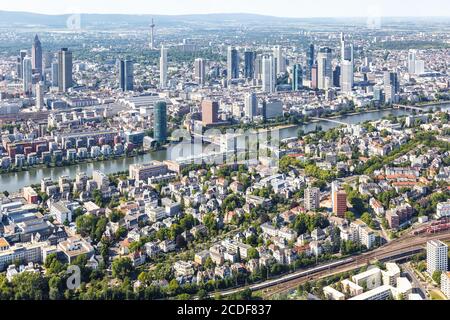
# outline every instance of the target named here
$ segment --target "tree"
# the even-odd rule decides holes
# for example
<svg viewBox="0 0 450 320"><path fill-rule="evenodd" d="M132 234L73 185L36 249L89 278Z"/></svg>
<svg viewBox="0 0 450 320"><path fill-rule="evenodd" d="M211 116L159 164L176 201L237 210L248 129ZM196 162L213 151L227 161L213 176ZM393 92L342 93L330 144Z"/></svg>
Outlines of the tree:
<svg viewBox="0 0 450 320"><path fill-rule="evenodd" d="M441 279L442 271L435 271L432 276L433 281L435 281L440 287L441 283Z"/></svg>
<svg viewBox="0 0 450 320"><path fill-rule="evenodd" d="M12 280L13 289L14 295L14 300L44 300L48 299L48 285L46 281L41 276L39 273L29 272L24 272L15 276Z"/></svg>
<svg viewBox="0 0 450 320"><path fill-rule="evenodd" d="M113 277L120 279L124 279L129 275L133 268L131 259L127 257L123 258L119 258L113 261L112 266L112 271Z"/></svg>
<svg viewBox="0 0 450 320"><path fill-rule="evenodd" d="M247 255L249 260L254 259L258 259L259 257L259 252L254 248L250 248L247 253Z"/></svg>
<svg viewBox="0 0 450 320"><path fill-rule="evenodd" d="M345 214L345 219L346 219L352 222L356 220L355 214L353 212L349 211L348 210Z"/></svg>

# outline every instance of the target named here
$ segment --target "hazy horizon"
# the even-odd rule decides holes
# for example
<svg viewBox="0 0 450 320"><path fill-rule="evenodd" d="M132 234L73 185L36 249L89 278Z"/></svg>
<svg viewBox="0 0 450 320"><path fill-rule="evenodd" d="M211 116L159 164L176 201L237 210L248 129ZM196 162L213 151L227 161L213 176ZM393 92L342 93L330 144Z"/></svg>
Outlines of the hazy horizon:
<svg viewBox="0 0 450 320"><path fill-rule="evenodd" d="M321 18L325 17L346 18L374 16L387 17L448 17L450 10L450 0L430 0L423 6L423 1L411 0L406 3L402 1L383 0L373 1L368 1L364 4L357 0L342 0L338 2L331 0L316 0L312 2L305 1L277 0L275 6L273 0L262 0L258 1L244 0L230 0L226 1L220 0L171 0L159 1L131 0L124 2L101 0L79 0L75 5L72 1L62 0L56 3L52 0L40 0L39 2L31 0L25 0L18 2L9 1L0 5L0 10L7 11L14 11L55 15L76 13L93 14L121 14L144 15L181 15L204 14L240 14L238 13L265 15L290 18Z"/></svg>

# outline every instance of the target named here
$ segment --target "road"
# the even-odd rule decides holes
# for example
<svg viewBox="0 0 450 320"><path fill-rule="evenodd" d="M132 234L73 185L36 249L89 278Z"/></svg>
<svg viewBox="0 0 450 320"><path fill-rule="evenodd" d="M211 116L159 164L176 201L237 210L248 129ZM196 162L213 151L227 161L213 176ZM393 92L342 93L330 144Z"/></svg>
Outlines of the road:
<svg viewBox="0 0 450 320"><path fill-rule="evenodd" d="M403 267L403 271L408 275L413 284L413 288L415 288L419 290L419 294L426 300L428 300L427 294L428 290L424 287L423 283L418 278L411 266L410 263L407 263L402 266Z"/></svg>
<svg viewBox="0 0 450 320"><path fill-rule="evenodd" d="M450 230L439 234L426 234L418 236L408 235L400 239L395 240L384 246L373 251L348 259L342 259L340 265L327 267L327 265L300 271L283 277L247 287L221 292L221 296L228 296L239 292L247 288L253 291L263 290L263 295L267 298L280 293L285 293L297 288L299 285L309 281L313 281L357 269L377 261L383 260L387 260L419 250L424 248L427 241L434 240L450 240Z"/></svg>

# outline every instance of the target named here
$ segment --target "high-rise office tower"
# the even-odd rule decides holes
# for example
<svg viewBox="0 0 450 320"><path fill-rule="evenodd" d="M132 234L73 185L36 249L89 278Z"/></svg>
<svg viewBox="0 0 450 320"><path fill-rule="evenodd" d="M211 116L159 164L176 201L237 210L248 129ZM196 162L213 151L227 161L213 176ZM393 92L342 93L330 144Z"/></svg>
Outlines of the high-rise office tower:
<svg viewBox="0 0 450 320"><path fill-rule="evenodd" d="M32 68L34 69L35 73L39 73L42 77L43 67L43 61L42 48L41 43L37 34L36 33L34 40L31 53L32 55Z"/></svg>
<svg viewBox="0 0 450 320"><path fill-rule="evenodd" d="M27 55L27 50L21 50L19 56L17 60L17 68L18 78L23 79L23 61L24 59Z"/></svg>
<svg viewBox="0 0 450 320"><path fill-rule="evenodd" d="M415 73L416 75L420 75L424 73L425 71L425 61L423 60L416 60L415 67Z"/></svg>
<svg viewBox="0 0 450 320"><path fill-rule="evenodd" d="M57 87L59 86L58 82L59 76L59 64L57 63L52 63L51 67L51 71L52 85L53 87Z"/></svg>
<svg viewBox="0 0 450 320"><path fill-rule="evenodd" d="M317 65L313 65L311 69L311 89L317 89L318 87L318 69Z"/></svg>
<svg viewBox="0 0 450 320"><path fill-rule="evenodd" d="M292 77L292 90L294 91L298 91L302 88L303 84L303 69L301 65L300 64L296 64L293 66Z"/></svg>
<svg viewBox="0 0 450 320"><path fill-rule="evenodd" d="M26 56L23 60L22 73L23 71L23 90L25 94L30 94L32 91L32 78L33 74L32 69L32 58L28 56Z"/></svg>
<svg viewBox="0 0 450 320"><path fill-rule="evenodd" d="M255 93L248 93L245 98L245 116L249 118L253 118L257 116L258 102L257 97Z"/></svg>
<svg viewBox="0 0 450 320"><path fill-rule="evenodd" d="M395 103L396 101L396 97L400 90L400 85L398 75L398 73L394 71L394 72L385 71L384 74L384 85L385 99L386 103Z"/></svg>
<svg viewBox="0 0 450 320"><path fill-rule="evenodd" d="M120 87L124 92L127 91L133 91L134 89L134 66L132 61L128 60L120 60L119 77L119 81Z"/></svg>
<svg viewBox="0 0 450 320"><path fill-rule="evenodd" d="M314 64L315 50L315 48L313 44L310 44L310 45L307 52L307 56L306 75L306 79L310 81L311 79L312 81L312 68Z"/></svg>
<svg viewBox="0 0 450 320"><path fill-rule="evenodd" d="M36 105L35 103L36 110L42 110L44 106L44 91L45 89L44 82L41 81L36 84Z"/></svg>
<svg viewBox="0 0 450 320"><path fill-rule="evenodd" d="M343 33L341 33L341 61L349 61L354 62L354 51L353 44L349 44L345 39L345 37Z"/></svg>
<svg viewBox="0 0 450 320"><path fill-rule="evenodd" d="M329 88L332 84L333 77L332 62L332 51L329 47L320 48L317 59L318 63L318 89L325 90Z"/></svg>
<svg viewBox="0 0 450 320"><path fill-rule="evenodd" d="M343 60L341 64L341 89L343 93L351 93L353 89L354 81L354 75L353 64L351 61L347 60Z"/></svg>
<svg viewBox="0 0 450 320"><path fill-rule="evenodd" d="M155 104L154 109L154 138L157 142L161 143L165 143L167 139L167 107L166 102L162 101L160 101Z"/></svg>
<svg viewBox="0 0 450 320"><path fill-rule="evenodd" d="M199 58L197 59L196 59L194 63L195 75L195 80L198 84L203 85L205 82L205 74L206 72L205 63L204 59Z"/></svg>
<svg viewBox="0 0 450 320"><path fill-rule="evenodd" d="M341 67L342 66L336 65L334 70L333 71L333 86L336 87L340 87L341 85Z"/></svg>
<svg viewBox="0 0 450 320"><path fill-rule="evenodd" d="M320 188L315 188L309 187L305 189L304 196L304 206L307 211L312 211L316 210L320 208Z"/></svg>
<svg viewBox="0 0 450 320"><path fill-rule="evenodd" d="M202 122L204 126L206 126L214 124L218 122L219 104L218 102L209 100L204 100L201 105L202 109Z"/></svg>
<svg viewBox="0 0 450 320"><path fill-rule="evenodd" d="M168 69L167 60L168 50L162 44L161 48L160 59L160 87L161 89L165 89L167 86L167 77Z"/></svg>
<svg viewBox="0 0 450 320"><path fill-rule="evenodd" d="M273 48L273 56L275 60L275 66L276 68L275 73L276 75L281 74L286 72L286 60L283 53L282 47L278 45Z"/></svg>
<svg viewBox="0 0 450 320"><path fill-rule="evenodd" d="M427 272L431 275L437 271L448 272L448 245L440 241L437 240L427 241Z"/></svg>
<svg viewBox="0 0 450 320"><path fill-rule="evenodd" d="M254 62L254 76L253 78L257 80L261 80L262 76L262 57L261 55L257 55Z"/></svg>
<svg viewBox="0 0 450 320"><path fill-rule="evenodd" d="M415 74L416 72L415 68L416 66L416 58L417 50L409 50L408 55L408 72L411 74Z"/></svg>
<svg viewBox="0 0 450 320"><path fill-rule="evenodd" d="M234 47L230 46L229 48L228 46L227 61L227 75L228 80L237 79L239 78L239 56L238 52Z"/></svg>
<svg viewBox="0 0 450 320"><path fill-rule="evenodd" d="M272 56L264 56L262 60L262 91L269 93L273 93L275 92L276 84L275 64L274 60Z"/></svg>
<svg viewBox="0 0 450 320"><path fill-rule="evenodd" d="M63 48L58 52L59 76L58 80L59 92L67 92L69 88L73 87L73 62L72 53L67 48Z"/></svg>
<svg viewBox="0 0 450 320"><path fill-rule="evenodd" d="M255 62L255 52L251 51L245 51L244 54L244 76L246 79L250 79L254 78Z"/></svg>

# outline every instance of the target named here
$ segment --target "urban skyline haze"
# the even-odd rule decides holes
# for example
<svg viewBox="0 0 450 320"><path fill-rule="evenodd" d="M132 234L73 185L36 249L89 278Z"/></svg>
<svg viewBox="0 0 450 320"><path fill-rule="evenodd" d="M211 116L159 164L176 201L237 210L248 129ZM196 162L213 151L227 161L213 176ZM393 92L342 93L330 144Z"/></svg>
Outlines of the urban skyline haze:
<svg viewBox="0 0 450 320"><path fill-rule="evenodd" d="M248 0L230 0L226 1L218 0L176 0L156 1L132 0L125 2L101 0L90 1L82 0L76 2L65 0L60 1L42 0L38 2L31 0L24 0L19 2L9 1L0 5L0 10L33 12L47 14L94 13L147 14L164 15L200 14L221 13L249 13L285 17L364 17L375 14L388 17L402 17L409 16L414 17L443 16L450 11L450 2L446 0L428 0L426 7L420 0L410 0L407 4L403 1L396 1L382 0L374 1L342 0L337 3L331 0L316 0L315 2L279 0L276 6L269 0L252 1Z"/></svg>

